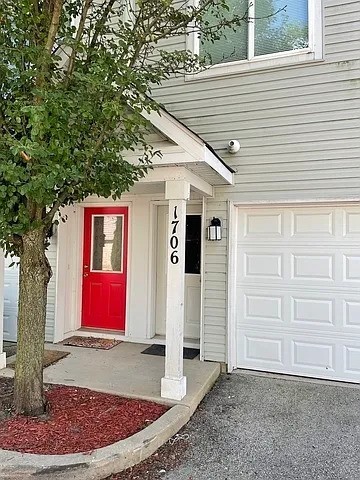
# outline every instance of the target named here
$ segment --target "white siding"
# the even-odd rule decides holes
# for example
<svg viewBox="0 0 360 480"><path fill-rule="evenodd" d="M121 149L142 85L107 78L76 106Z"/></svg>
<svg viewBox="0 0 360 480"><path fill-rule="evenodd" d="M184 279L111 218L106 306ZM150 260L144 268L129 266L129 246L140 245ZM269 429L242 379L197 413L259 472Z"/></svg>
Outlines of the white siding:
<svg viewBox="0 0 360 480"><path fill-rule="evenodd" d="M325 61L291 66L229 76L186 81L181 77L172 80L155 90L156 96L170 112L210 143L235 171L236 187L220 187L216 191L216 202L208 202L208 219L217 212L220 217L226 217L226 200L239 202L325 199L357 197L360 192L360 2L356 0L325 0ZM220 245L207 242L205 256L204 355L207 360L226 360L226 243L224 239ZM234 156L227 155L226 144L231 139L238 139L241 144L240 153Z"/></svg>
<svg viewBox="0 0 360 480"><path fill-rule="evenodd" d="M9 268L9 266L13 261L9 256L5 261L4 288L4 339L14 341L16 340L16 326L18 306L18 267L15 265ZM53 237L49 248L47 252L47 255L53 271L53 275L49 283L48 290L47 312L46 323L45 338L47 342L53 342L54 334L55 308L56 278L56 266L57 244L56 237Z"/></svg>
<svg viewBox="0 0 360 480"><path fill-rule="evenodd" d="M54 236L47 252L47 254L52 270L53 274L48 286L47 307L46 327L45 334L46 341L53 342L54 336L55 311L56 295L56 276L57 254L57 238L58 237Z"/></svg>

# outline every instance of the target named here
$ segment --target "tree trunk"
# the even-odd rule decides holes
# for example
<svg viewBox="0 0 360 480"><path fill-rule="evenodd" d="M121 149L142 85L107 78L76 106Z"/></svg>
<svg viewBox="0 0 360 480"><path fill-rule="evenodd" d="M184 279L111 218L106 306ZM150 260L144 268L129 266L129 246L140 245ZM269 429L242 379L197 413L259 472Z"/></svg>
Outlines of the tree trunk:
<svg viewBox="0 0 360 480"><path fill-rule="evenodd" d="M22 238L22 250L20 256L19 301L17 346L14 393L14 406L17 413L34 416L42 415L45 411L45 403L43 391L43 362L45 335L47 288L51 275L51 268L45 253L45 230L41 228L25 233Z"/></svg>

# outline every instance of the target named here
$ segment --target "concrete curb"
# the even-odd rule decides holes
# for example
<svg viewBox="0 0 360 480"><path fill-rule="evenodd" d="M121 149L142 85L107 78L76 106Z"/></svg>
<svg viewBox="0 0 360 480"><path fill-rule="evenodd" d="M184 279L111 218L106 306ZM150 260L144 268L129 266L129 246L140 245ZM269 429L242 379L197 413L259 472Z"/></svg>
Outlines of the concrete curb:
<svg viewBox="0 0 360 480"><path fill-rule="evenodd" d="M0 450L0 478L6 480L17 480L38 477L44 480L72 479L81 480L98 480L135 465L151 455L183 427L189 420L193 412L188 406L180 405L175 405L161 417L143 430L128 438L106 447L98 449L88 454L84 453L63 455L44 455L24 454L12 451Z"/></svg>

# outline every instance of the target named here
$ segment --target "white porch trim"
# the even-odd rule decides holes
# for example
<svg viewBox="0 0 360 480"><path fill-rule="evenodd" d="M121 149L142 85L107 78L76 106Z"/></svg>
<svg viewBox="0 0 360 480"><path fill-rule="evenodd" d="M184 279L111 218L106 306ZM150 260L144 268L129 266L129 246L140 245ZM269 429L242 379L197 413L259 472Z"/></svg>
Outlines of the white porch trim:
<svg viewBox="0 0 360 480"><path fill-rule="evenodd" d="M190 184L185 181L174 181L166 181L165 197L169 202L169 218L167 260L166 301L166 343L165 366L165 375L161 380L161 397L180 401L186 394L186 378L183 374L183 354L184 320L185 274L185 250L186 216L186 204L190 197Z"/></svg>
<svg viewBox="0 0 360 480"><path fill-rule="evenodd" d="M151 113L143 112L142 114L148 121L164 135L177 145L175 146L170 144L166 149L162 149L163 157L153 159L154 166L159 165L159 166L170 165L169 159L164 156L167 155L167 149L170 153L174 153L174 148L177 152L174 164L185 164L196 171L199 166L205 166L216 174L218 179L214 185L231 185L234 183L233 170L229 168L206 142L178 120L163 109L160 109L159 113L152 111ZM187 154L183 155L178 147ZM135 155L131 152L130 157Z"/></svg>
<svg viewBox="0 0 360 480"><path fill-rule="evenodd" d="M184 181L190 184L197 191L202 195L212 197L214 191L213 186L195 174L184 167L170 166L168 167L159 167L149 171L146 176L139 180L139 183L150 183L174 181Z"/></svg>

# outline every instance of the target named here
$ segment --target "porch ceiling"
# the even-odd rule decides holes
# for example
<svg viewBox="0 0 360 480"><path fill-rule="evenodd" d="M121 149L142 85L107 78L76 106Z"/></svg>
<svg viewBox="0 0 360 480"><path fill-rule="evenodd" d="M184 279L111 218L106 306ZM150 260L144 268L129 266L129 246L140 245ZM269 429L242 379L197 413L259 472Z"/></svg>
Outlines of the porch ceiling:
<svg viewBox="0 0 360 480"><path fill-rule="evenodd" d="M165 195L165 182L151 182L145 183L147 182L138 181L129 189L128 193L132 195L159 195L157 194ZM190 200L201 200L204 195L196 189L190 185Z"/></svg>
<svg viewBox="0 0 360 480"><path fill-rule="evenodd" d="M200 194L201 196L212 197L214 193L213 190L213 186L203 178L189 170L185 165L176 166L175 164L167 166L158 166L148 171L148 173L135 184L141 189L141 185L149 184L150 185L162 183L165 190L165 183L171 181L187 182L190 186L190 189Z"/></svg>

